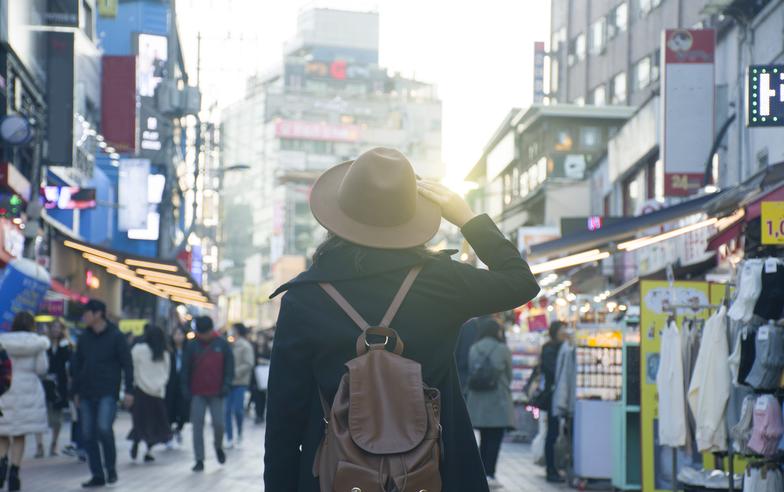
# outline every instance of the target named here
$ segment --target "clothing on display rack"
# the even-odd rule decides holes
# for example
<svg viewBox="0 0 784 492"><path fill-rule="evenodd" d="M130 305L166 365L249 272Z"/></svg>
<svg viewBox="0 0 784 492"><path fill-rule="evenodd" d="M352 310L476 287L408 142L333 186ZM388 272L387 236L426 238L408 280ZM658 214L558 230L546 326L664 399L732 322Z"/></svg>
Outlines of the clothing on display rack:
<svg viewBox="0 0 784 492"><path fill-rule="evenodd" d="M761 276L761 290L754 308L754 314L764 319L778 319L784 316L784 262L775 258L769 258L764 261Z"/></svg>
<svg viewBox="0 0 784 492"><path fill-rule="evenodd" d="M678 331L675 321L670 321L661 334L660 362L656 377L656 382L659 399L659 418L658 435L661 446L680 447L686 445L686 410L684 396L684 386L683 363L681 344L681 336Z"/></svg>
<svg viewBox="0 0 784 492"><path fill-rule="evenodd" d="M729 317L734 320L749 321L753 313L756 302L762 290L761 278L763 266L763 260L759 259L752 259L742 262L738 276L738 285L736 298L728 312Z"/></svg>
<svg viewBox="0 0 784 492"><path fill-rule="evenodd" d="M770 322L756 329L756 342L755 357L751 370L746 378L746 383L757 389L766 390L776 389L780 385L782 372L784 368L784 329Z"/></svg>
<svg viewBox="0 0 784 492"><path fill-rule="evenodd" d="M746 455L750 455L754 452L748 447L748 443L751 438L752 433L754 410L756 396L750 395L743 400L740 418L738 422L730 429L730 433L732 440L732 445L735 452Z"/></svg>
<svg viewBox="0 0 784 492"><path fill-rule="evenodd" d="M725 421L726 408L729 397L731 383L728 363L729 355L726 327L726 308L722 306L706 322L698 355L688 393L688 403L695 417L696 425L696 440L699 452L718 452L727 450L727 431Z"/></svg>
<svg viewBox="0 0 784 492"><path fill-rule="evenodd" d="M759 396L754 404L753 415L753 425L750 439L748 443L748 448L756 454L768 457L773 456L778 450L778 446L784 432L784 424L782 421L782 411L779 401L772 395L767 394Z"/></svg>
<svg viewBox="0 0 784 492"><path fill-rule="evenodd" d="M686 398L686 392L690 385L699 352L701 337L701 330L705 321L692 318L686 318L683 322L680 334L681 338L681 347L683 366L683 382L684 402ZM685 442L687 454L691 454L693 450L696 433L696 422L693 414L689 406L684 403L685 418L686 430Z"/></svg>
<svg viewBox="0 0 784 492"><path fill-rule="evenodd" d="M784 479L781 470L774 465L764 465L760 467L752 467L748 468L744 478L743 492L781 492L784 488Z"/></svg>

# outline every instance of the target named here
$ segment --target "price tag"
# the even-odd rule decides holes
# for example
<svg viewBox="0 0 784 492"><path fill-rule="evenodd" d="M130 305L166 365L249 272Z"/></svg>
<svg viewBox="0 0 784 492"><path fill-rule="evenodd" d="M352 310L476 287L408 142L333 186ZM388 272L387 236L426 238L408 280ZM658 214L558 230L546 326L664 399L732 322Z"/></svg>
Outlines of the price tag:
<svg viewBox="0 0 784 492"><path fill-rule="evenodd" d="M784 201L770 201L761 203L761 238L762 244L779 245L784 245Z"/></svg>
<svg viewBox="0 0 784 492"><path fill-rule="evenodd" d="M768 340L769 338L770 331L770 327L767 325L760 327L757 335L757 339L763 341Z"/></svg>
<svg viewBox="0 0 784 492"><path fill-rule="evenodd" d="M767 410L769 404L769 400L770 399L765 396L760 396L756 401L755 406L755 410L759 411L763 411Z"/></svg>
<svg viewBox="0 0 784 492"><path fill-rule="evenodd" d="M767 273L776 273L777 269L777 265L778 263L776 258L769 258L765 261L764 266L764 272Z"/></svg>

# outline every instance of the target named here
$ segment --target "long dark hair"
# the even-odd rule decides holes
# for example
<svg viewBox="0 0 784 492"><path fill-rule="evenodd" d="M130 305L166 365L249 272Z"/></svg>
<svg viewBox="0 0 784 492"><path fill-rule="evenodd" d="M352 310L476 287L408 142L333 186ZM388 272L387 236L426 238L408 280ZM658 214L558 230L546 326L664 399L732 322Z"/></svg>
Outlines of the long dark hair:
<svg viewBox="0 0 784 492"><path fill-rule="evenodd" d="M21 311L16 314L13 320L11 330L15 332L20 331L25 331L30 332L34 331L35 327L35 323L34 318L32 314L26 311Z"/></svg>
<svg viewBox="0 0 784 492"><path fill-rule="evenodd" d="M149 323L145 325L144 332L144 341L150 348L152 352L152 361L162 361L166 350L166 339L163 331L159 326Z"/></svg>
<svg viewBox="0 0 784 492"><path fill-rule="evenodd" d="M489 316L483 316L477 320L478 325L477 336L477 340L480 340L484 338L492 338L498 341L503 341L501 330L501 325L493 318Z"/></svg>
<svg viewBox="0 0 784 492"><path fill-rule="evenodd" d="M312 258L313 263L316 267L321 263L330 252L341 250L345 251L354 256L355 268L359 271L363 271L363 263L367 255L368 251L379 250L379 248L372 248L356 244L339 237L331 232L328 232L327 237L317 248ZM410 248L404 251L409 251L421 256L424 260L431 258L436 254L423 245Z"/></svg>

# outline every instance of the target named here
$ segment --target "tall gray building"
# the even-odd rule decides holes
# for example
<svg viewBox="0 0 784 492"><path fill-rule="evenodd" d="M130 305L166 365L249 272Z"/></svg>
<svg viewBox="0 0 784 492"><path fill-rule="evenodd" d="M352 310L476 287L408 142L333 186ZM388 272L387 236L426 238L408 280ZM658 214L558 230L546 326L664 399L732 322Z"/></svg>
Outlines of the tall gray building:
<svg viewBox="0 0 784 492"><path fill-rule="evenodd" d="M249 80L245 97L227 109L222 116L222 160L225 167L242 164L251 166L246 173L226 173L223 185L223 259L235 285L245 293L259 290L254 286L279 282L303 268L325 234L310 213L308 199L311 186L322 171L340 162L354 158L364 150L377 146L398 148L410 158L419 176L439 179L444 173L441 152L441 103L433 85L389 73L378 65L379 17L377 12L358 12L313 8L300 14L296 36L286 45L281 63L267 72ZM268 316L259 314L264 288L259 295L242 296L242 319L261 322L274 318L274 308Z"/></svg>
<svg viewBox="0 0 784 492"><path fill-rule="evenodd" d="M658 86L661 33L664 29L700 27L704 16L701 12L707 0L551 0L550 90L552 102L577 104L638 106L648 99Z"/></svg>

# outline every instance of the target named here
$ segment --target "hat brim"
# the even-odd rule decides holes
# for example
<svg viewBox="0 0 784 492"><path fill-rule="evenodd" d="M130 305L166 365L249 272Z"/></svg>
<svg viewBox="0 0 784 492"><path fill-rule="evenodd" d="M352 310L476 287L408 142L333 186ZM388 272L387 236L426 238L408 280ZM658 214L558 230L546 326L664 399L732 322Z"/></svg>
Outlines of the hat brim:
<svg viewBox="0 0 784 492"><path fill-rule="evenodd" d="M405 223L393 226L375 226L356 221L343 212L338 203L338 191L343 179L353 161L348 161L326 170L316 181L311 191L310 200L311 211L318 222L332 233L350 242L365 246L386 249L403 249L423 245L433 238L440 226L441 218L440 206L417 193L416 211L412 219Z"/></svg>

